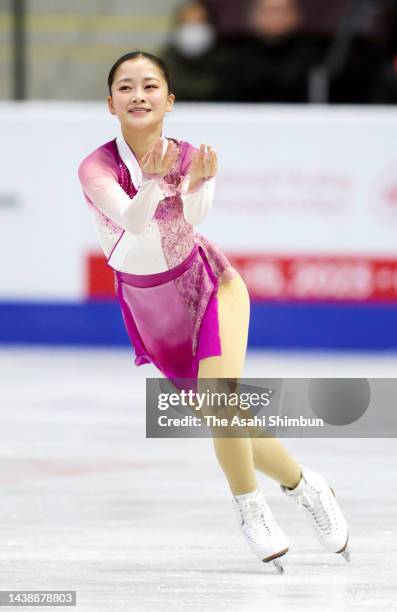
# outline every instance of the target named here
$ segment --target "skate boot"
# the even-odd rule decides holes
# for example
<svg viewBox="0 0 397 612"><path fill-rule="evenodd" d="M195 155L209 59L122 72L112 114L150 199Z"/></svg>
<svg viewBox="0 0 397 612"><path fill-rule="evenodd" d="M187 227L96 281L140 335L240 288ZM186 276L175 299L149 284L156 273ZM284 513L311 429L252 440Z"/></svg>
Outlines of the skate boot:
<svg viewBox="0 0 397 612"><path fill-rule="evenodd" d="M241 530L248 544L259 559L265 563L272 561L280 574L284 573L283 567L279 558L288 552L289 546L289 541L276 522L269 507L264 498L263 493L260 488L248 494L233 497L233 505L237 515Z"/></svg>
<svg viewBox="0 0 397 612"><path fill-rule="evenodd" d="M283 492L288 496L295 500L298 506L302 506L307 509L311 523L315 531L317 537L321 544L330 552L342 554L346 561L350 561L350 557L348 547L348 528L346 520L335 498L335 493L322 476L316 473L301 465L302 473L302 477L299 483L292 491L283 485L280 485Z"/></svg>

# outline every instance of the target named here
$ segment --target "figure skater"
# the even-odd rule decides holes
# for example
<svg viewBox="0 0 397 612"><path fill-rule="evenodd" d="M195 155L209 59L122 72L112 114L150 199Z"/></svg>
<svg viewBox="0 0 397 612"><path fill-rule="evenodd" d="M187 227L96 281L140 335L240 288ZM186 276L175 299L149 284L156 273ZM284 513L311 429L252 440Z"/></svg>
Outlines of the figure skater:
<svg viewBox="0 0 397 612"><path fill-rule="evenodd" d="M86 200L92 212L101 245L115 276L115 287L125 325L135 352L135 362L138 366L151 362L170 381L188 378L196 381L231 378L238 381L242 376L247 344L250 309L249 295L243 280L216 244L194 230L212 207L217 161L216 150L203 144L197 149L187 142L162 136L164 115L172 111L175 100L167 67L158 57L146 52L134 51L119 58L111 68L108 78L108 109L121 123L121 135L97 148L83 160L79 167L79 176ZM281 574L283 569L280 559L289 549L288 539L275 520L256 479L256 468L277 481L285 494L304 507L318 538L328 551L342 554L348 560L348 527L332 491L323 477L296 462L277 439L270 437L213 437L215 454L228 482L242 533L255 555L263 562L273 561Z"/></svg>

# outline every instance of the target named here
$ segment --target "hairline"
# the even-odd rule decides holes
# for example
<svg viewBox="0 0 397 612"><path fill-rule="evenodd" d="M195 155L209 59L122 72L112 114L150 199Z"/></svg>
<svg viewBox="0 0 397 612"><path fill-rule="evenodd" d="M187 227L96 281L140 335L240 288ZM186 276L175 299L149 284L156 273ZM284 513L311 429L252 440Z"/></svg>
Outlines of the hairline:
<svg viewBox="0 0 397 612"><path fill-rule="evenodd" d="M115 77L118 70L125 62L141 59L146 59L152 63L161 75L160 84L162 78L166 82L169 96L172 92L172 86L169 71L166 64L161 59L156 56L145 52L137 51L126 54L119 59L112 68L108 76L108 83L109 95L112 96L112 87L116 85ZM135 57L128 57L132 55ZM120 80L116 82L119 84Z"/></svg>

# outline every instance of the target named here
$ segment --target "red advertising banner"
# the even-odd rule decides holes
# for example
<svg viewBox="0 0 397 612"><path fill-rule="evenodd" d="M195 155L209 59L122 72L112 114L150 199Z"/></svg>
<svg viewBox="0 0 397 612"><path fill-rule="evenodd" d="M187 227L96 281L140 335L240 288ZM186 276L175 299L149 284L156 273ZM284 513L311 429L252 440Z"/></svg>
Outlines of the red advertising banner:
<svg viewBox="0 0 397 612"><path fill-rule="evenodd" d="M397 301L397 259L384 259L361 256L328 256L300 255L296 256L268 255L261 253L251 254L228 254L229 259L243 277L253 299L311 300L360 301ZM114 297L113 271L107 266L104 256L93 254L88 257L87 294L89 298L109 298Z"/></svg>

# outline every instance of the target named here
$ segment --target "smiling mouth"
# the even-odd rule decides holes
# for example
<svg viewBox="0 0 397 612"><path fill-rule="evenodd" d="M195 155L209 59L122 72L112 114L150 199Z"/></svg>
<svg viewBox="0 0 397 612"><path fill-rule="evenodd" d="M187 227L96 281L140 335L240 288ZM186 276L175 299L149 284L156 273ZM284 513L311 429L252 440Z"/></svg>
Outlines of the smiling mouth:
<svg viewBox="0 0 397 612"><path fill-rule="evenodd" d="M141 108L143 109L132 109L129 111L127 112L132 113L145 113L150 112L151 109L145 109Z"/></svg>

